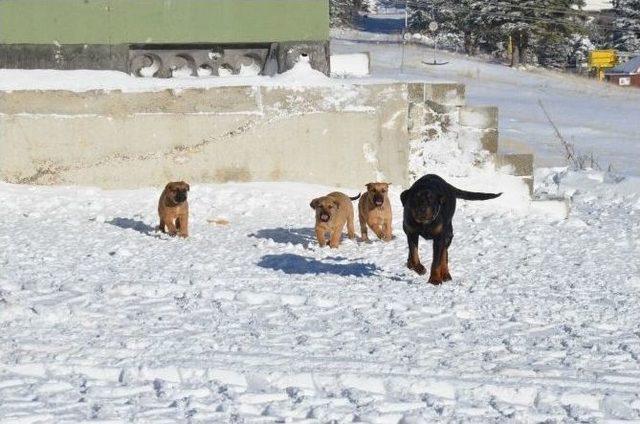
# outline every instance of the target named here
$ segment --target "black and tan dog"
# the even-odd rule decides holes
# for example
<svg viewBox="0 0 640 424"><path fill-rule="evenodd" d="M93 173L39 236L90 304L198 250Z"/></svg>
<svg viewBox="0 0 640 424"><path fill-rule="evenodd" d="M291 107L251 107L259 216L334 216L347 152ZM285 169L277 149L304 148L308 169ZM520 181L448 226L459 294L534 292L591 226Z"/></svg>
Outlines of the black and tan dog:
<svg viewBox="0 0 640 424"><path fill-rule="evenodd" d="M183 181L171 182L166 185L160 197L158 205L158 210L160 222L158 229L163 233L166 231L170 236L178 235L182 237L188 237L188 220L189 210L187 198L187 193L190 189L190 185Z"/></svg>
<svg viewBox="0 0 640 424"><path fill-rule="evenodd" d="M486 200L496 198L502 194L472 192L461 190L449 184L443 179L437 175L429 174L422 177L407 190L401 193L401 201L404 208L403 223L403 229L407 236L409 251L407 267L422 275L426 273L426 269L420 262L418 248L419 237L433 240L433 257L429 282L436 285L451 280L448 264L448 249L453 237L452 220L456 206L456 199L473 200Z"/></svg>

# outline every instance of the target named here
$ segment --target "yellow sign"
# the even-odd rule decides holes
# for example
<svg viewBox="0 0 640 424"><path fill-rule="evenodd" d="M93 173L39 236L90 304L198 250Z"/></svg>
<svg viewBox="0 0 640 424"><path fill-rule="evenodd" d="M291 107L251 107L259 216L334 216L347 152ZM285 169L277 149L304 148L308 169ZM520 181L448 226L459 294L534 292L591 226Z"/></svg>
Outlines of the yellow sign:
<svg viewBox="0 0 640 424"><path fill-rule="evenodd" d="M589 53L588 62L589 67L595 70L598 79L602 81L605 76L604 70L606 69L615 67L618 61L618 57L615 50L594 50Z"/></svg>
<svg viewBox="0 0 640 424"><path fill-rule="evenodd" d="M595 68L612 68L616 66L618 59L617 54L615 50L594 50L589 53L588 63L590 67Z"/></svg>

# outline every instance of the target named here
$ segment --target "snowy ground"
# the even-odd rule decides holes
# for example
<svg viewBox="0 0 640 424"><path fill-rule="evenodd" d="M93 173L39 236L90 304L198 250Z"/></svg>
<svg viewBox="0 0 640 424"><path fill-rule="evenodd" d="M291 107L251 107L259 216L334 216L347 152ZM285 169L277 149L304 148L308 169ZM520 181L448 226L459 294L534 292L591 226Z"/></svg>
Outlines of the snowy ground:
<svg viewBox="0 0 640 424"><path fill-rule="evenodd" d="M499 107L501 146L509 150L529 150L535 153L537 166L563 166L565 154L537 101L541 100L564 137L575 146L579 154L593 155L604 170L611 165L615 171L627 175L640 176L640 90L619 87L556 72L538 69L528 70L512 69L504 65L449 52L437 51L437 62L449 61L445 66L428 66L421 62L433 60L433 50L425 46L393 44L383 40L399 39L396 34L380 34L351 31L335 31L331 47L333 53L371 52L373 69L372 79L413 79L462 82L466 85L468 103L474 105L493 105ZM357 42L345 40L359 38Z"/></svg>
<svg viewBox="0 0 640 424"><path fill-rule="evenodd" d="M4 422L76 422L87 419L158 422L187 418L203 422L352 422L411 423L458 420L484 422L640 419L640 263L640 181L629 178L618 183L600 173L558 174L538 175L544 192L573 198L569 220L558 220L541 215L513 215L500 202L462 203L454 219L455 236L450 258L454 281L435 288L404 267L406 256L397 188L392 194L396 238L391 243L345 241L339 250L319 249L312 236L313 216L307 202L331 188L293 183L196 185L191 190L191 237L185 241L155 234L157 190L108 191L86 188L50 188L0 184L0 396L0 415ZM429 263L430 245L422 244L423 261Z"/></svg>
<svg viewBox="0 0 640 424"><path fill-rule="evenodd" d="M333 188L291 183L192 185L190 239L174 239L155 233L157 189L107 191L89 188L19 186L0 183L0 398L1 422L78 422L83 420L157 422L376 422L392 423L463 422L543 422L640 420L640 179L593 172L569 173L561 169L537 170L537 195L542 198L566 199L572 210L567 218L546 204L527 204L523 185L513 177L495 174L490 164L472 168L478 153L463 150L464 141L444 138L424 144L412 142L411 170L454 175L457 186L474 189L508 187L502 198L485 202L461 202L454 220L455 236L450 254L454 281L435 288L405 268L407 249L401 226L400 187L392 188L396 239L389 243L344 241L339 250L319 249L313 237L313 214L307 203ZM424 68L420 62L428 50L408 46L403 64L399 46L334 42L334 52L373 51L374 76L359 82L405 79L464 80L472 103L500 105L502 141L512 136L535 149L545 163L556 163L562 156L535 104L541 97L567 136L628 175L638 175L638 94L552 74L520 71L448 54L452 66ZM342 84L301 68L278 78L139 80L113 72L0 71L0 89L124 89L133 91L237 84ZM430 243L421 243L424 265L430 264ZM362 188L342 189L352 195Z"/></svg>

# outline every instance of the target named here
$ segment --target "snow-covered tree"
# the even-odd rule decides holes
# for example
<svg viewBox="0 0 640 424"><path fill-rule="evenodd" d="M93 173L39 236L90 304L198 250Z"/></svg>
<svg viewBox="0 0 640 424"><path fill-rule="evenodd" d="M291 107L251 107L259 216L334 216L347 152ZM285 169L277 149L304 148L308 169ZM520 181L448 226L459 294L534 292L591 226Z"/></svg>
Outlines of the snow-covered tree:
<svg viewBox="0 0 640 424"><path fill-rule="evenodd" d="M332 27L347 26L351 26L354 21L353 16L359 12L366 9L366 3L362 0L330 0L330 22Z"/></svg>
<svg viewBox="0 0 640 424"><path fill-rule="evenodd" d="M614 47L622 51L635 52L640 52L640 0L613 0L614 11L615 15L614 25L613 42Z"/></svg>
<svg viewBox="0 0 640 424"><path fill-rule="evenodd" d="M412 31L425 33L430 31L427 29L430 22L436 22L438 26L437 34L444 35L449 39L454 39L457 37L462 40L462 46L467 54L475 54L477 43L476 31L473 30L473 23L471 19L471 15L472 11L470 7L471 0L411 0L408 2L409 14L409 27Z"/></svg>
<svg viewBox="0 0 640 424"><path fill-rule="evenodd" d="M379 5L379 0L363 0L363 9L370 13L375 13L378 11L380 4Z"/></svg>
<svg viewBox="0 0 640 424"><path fill-rule="evenodd" d="M410 0L408 4L410 17L410 30L424 32L429 22L434 21L438 23L440 33L450 33L460 37L466 54L475 54L478 48L491 53L504 53L510 47L512 64L515 67L521 63L539 62L549 66L564 66L571 51L571 46L574 35L582 33L583 17L575 8L583 5L583 0Z"/></svg>
<svg viewBox="0 0 640 424"><path fill-rule="evenodd" d="M574 7L584 5L583 0L474 0L472 4L472 21L481 36L491 40L502 39L505 44L511 48L511 66L517 66L521 63L527 63L533 54L540 63L556 66L562 62L566 63L571 38L573 34L580 32L583 19Z"/></svg>

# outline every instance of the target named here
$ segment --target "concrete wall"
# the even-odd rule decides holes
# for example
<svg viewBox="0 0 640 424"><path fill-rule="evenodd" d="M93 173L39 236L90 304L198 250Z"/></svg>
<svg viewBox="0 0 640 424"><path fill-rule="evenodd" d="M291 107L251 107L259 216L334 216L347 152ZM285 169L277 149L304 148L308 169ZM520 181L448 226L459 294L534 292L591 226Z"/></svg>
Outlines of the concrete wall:
<svg viewBox="0 0 640 424"><path fill-rule="evenodd" d="M401 185L407 185L409 92L425 84L382 84L378 85L312 87L308 88L251 86L136 93L119 92L19 91L0 93L0 178L6 182L32 184L73 184L128 188L163 184L170 180L184 179L193 182L256 181L301 181L337 186L357 187L369 181L384 180Z"/></svg>
<svg viewBox="0 0 640 424"><path fill-rule="evenodd" d="M167 181L184 179L192 183L238 181L295 181L356 188L370 181L386 181L406 187L410 180L409 162L410 140L435 140L437 134L429 132L436 127L442 132L455 131L459 147L484 148L499 167L511 167L514 174L531 179L533 158L530 154L498 151L498 110L494 107L465 106L464 85L444 83L396 83L392 84L340 85L301 88L295 87L250 86L202 88L133 93L117 91L26 91L0 92L0 179L11 183L89 185L107 188L129 188L164 185Z"/></svg>

